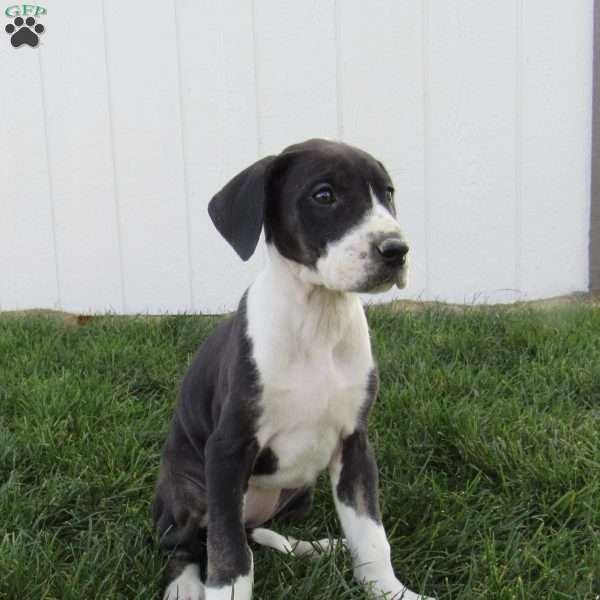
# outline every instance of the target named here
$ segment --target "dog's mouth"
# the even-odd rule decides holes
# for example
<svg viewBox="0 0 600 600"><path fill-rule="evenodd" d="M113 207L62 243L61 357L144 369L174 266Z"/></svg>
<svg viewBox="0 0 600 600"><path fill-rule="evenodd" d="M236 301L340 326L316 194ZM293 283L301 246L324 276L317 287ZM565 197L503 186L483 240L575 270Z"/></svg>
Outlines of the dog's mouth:
<svg viewBox="0 0 600 600"><path fill-rule="evenodd" d="M408 266L406 262L399 270L396 275L395 284L399 289L403 289L407 286L408 280Z"/></svg>
<svg viewBox="0 0 600 600"><path fill-rule="evenodd" d="M398 269L390 270L387 269L371 274L363 284L358 291L362 293L375 294L382 293L390 290L394 285L403 290L407 286L408 272L406 264Z"/></svg>

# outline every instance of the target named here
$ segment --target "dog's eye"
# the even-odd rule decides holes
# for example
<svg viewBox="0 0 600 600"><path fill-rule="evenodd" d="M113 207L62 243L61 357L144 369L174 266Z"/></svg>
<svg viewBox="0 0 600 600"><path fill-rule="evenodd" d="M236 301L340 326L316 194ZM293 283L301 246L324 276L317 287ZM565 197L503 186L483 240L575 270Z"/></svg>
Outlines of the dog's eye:
<svg viewBox="0 0 600 600"><path fill-rule="evenodd" d="M385 194L385 200L388 205L392 205L393 204L394 194L394 189L392 188L387 188Z"/></svg>
<svg viewBox="0 0 600 600"><path fill-rule="evenodd" d="M316 189L311 197L318 203L324 205L332 204L335 200L333 189L328 185L324 185Z"/></svg>

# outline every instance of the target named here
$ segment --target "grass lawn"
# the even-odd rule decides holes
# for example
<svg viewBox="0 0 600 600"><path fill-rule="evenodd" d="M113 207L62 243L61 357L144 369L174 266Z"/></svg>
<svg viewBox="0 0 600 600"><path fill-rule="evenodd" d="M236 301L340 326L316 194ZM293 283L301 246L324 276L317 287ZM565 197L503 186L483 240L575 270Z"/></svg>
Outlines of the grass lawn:
<svg viewBox="0 0 600 600"><path fill-rule="evenodd" d="M383 384L371 420L371 436L380 464L383 518L389 533L397 575L411 587L442 599L593 600L600 591L600 309L580 305L549 311L498 309L451 311L435 309L406 314L374 308L369 316ZM195 349L214 326L215 319L187 316L154 319L105 317L77 327L49 318L0 319L0 600L157 599L161 563L148 513L160 455L178 383ZM367 599L366 593L352 581L350 559L343 552L315 561L302 561L263 548L255 550L255 599ZM340 533L325 477L321 478L313 515L300 527L276 526L277 530L310 540Z"/></svg>

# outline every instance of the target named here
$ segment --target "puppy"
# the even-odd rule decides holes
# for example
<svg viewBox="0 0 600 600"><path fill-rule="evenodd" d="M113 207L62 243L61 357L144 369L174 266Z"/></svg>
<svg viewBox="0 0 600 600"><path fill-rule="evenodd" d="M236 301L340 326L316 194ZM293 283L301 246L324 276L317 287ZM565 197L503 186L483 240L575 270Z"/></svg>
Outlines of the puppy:
<svg viewBox="0 0 600 600"><path fill-rule="evenodd" d="M263 228L268 252L268 264L242 297L236 315L222 323L203 344L183 380L163 455L153 512L162 548L168 552L166 600L248 600L252 597L253 559L246 533L257 543L298 554L311 554L318 546L290 539L258 527L277 515L301 517L309 510L318 473L329 468L335 505L353 560L355 578L370 584L377 596L408 600L423 598L406 588L395 576L378 501L378 472L367 434L367 419L379 385L365 315L358 294L405 286L408 248L396 219L393 184L383 165L369 154L343 143L315 139L291 146L278 155L262 159L237 175L211 200L208 210L214 225L244 261L253 255ZM206 555L206 579L203 585L199 571Z"/></svg>

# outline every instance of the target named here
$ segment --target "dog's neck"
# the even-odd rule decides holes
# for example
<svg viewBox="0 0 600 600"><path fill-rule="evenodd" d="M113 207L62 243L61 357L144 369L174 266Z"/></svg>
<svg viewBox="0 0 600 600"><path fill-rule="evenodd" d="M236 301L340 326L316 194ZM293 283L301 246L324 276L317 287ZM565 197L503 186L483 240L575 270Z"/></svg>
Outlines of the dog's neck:
<svg viewBox="0 0 600 600"><path fill-rule="evenodd" d="M256 280L251 289L254 302L258 300L263 305L264 326L276 333L291 336L300 344L309 344L317 340L327 338L333 344L343 336L357 316L357 311L363 312L359 296L355 293L331 290L319 283L317 274L307 267L285 258L271 244L267 245L268 259L265 267Z"/></svg>

